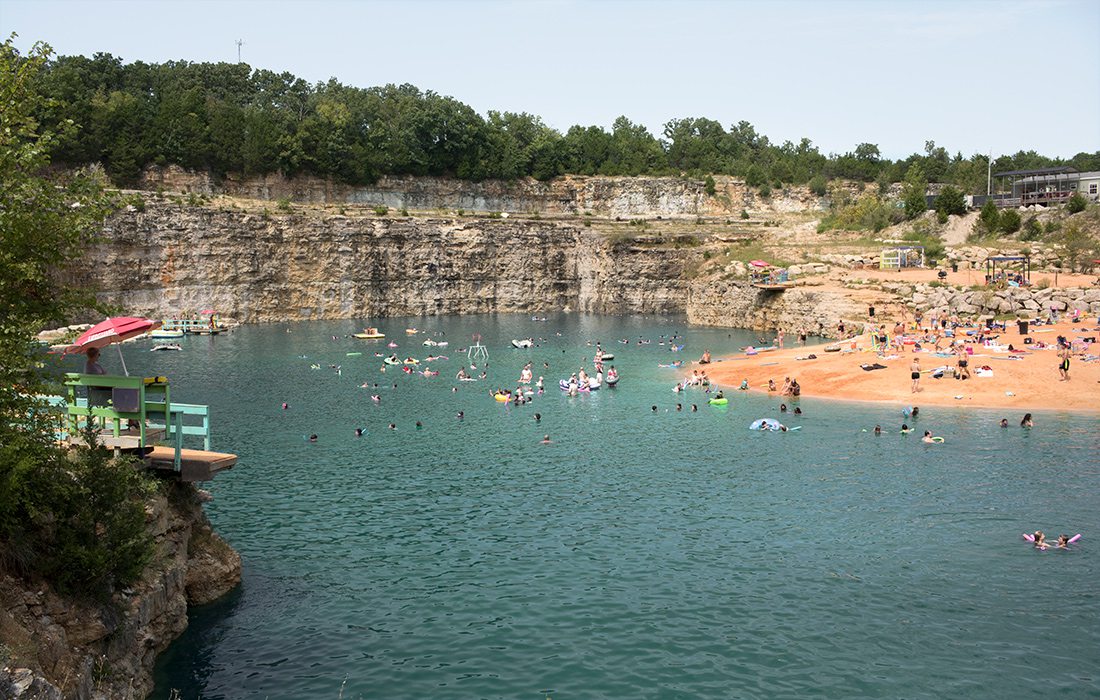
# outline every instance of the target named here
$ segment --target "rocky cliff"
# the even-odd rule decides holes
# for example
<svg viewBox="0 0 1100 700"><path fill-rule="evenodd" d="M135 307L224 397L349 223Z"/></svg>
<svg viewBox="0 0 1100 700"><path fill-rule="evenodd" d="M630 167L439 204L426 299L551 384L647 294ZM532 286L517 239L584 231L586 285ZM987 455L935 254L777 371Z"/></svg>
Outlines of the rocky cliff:
<svg viewBox="0 0 1100 700"><path fill-rule="evenodd" d="M29 582L0 575L0 681L0 698L59 698L78 700L113 700L121 698L144 698L151 690L154 659L187 627L187 605L210 602L239 584L241 563L238 555L214 533L202 509L200 493L189 484L171 483L146 505L147 525L157 544L154 559L139 582L115 594L106 604L76 601L58 595L46 582Z"/></svg>
<svg viewBox="0 0 1100 700"><path fill-rule="evenodd" d="M141 211L122 211L107 222L102 241L89 252L76 282L99 288L101 299L124 306L129 312L159 317L212 307L240 321L255 322L456 313L580 311L602 313L683 313L686 304L685 269L702 254L675 236L613 236L578 223L528 218L378 216L361 207L340 213L317 207L275 211L239 208L235 205L191 206L152 199Z"/></svg>

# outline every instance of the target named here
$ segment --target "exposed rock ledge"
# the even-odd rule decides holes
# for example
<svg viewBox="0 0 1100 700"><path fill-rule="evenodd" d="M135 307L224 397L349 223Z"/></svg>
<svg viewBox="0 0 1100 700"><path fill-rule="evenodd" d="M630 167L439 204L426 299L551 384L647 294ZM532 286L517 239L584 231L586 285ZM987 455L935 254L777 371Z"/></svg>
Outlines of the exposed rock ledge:
<svg viewBox="0 0 1100 700"><path fill-rule="evenodd" d="M155 554L142 579L130 588L116 593L106 605L63 598L42 582L27 582L0 574L0 664L0 698L78 700L113 700L117 698L145 698L153 687L152 673L155 659L187 626L187 605L210 602L234 588L240 582L241 564L239 555L215 534L202 508L198 490L188 484L171 483L146 505L147 526L155 539Z"/></svg>

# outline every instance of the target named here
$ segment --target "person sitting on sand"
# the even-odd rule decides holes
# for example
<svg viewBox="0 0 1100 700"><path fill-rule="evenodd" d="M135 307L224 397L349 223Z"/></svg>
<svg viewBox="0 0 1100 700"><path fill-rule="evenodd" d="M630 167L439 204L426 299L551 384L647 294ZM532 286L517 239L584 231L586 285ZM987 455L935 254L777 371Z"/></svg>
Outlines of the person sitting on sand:
<svg viewBox="0 0 1100 700"><path fill-rule="evenodd" d="M774 379L769 379L768 382L768 391L771 392L775 392L777 389Z"/></svg>
<svg viewBox="0 0 1100 700"><path fill-rule="evenodd" d="M746 377L741 383L739 387L739 390L746 391L749 389L749 385L748 380Z"/></svg>
<svg viewBox="0 0 1100 700"><path fill-rule="evenodd" d="M711 361L711 354L709 349L705 349L703 354L699 361L699 364L709 364Z"/></svg>
<svg viewBox="0 0 1100 700"><path fill-rule="evenodd" d="M789 376L785 377L783 387L781 391L782 395L789 395L790 391L791 384L791 380Z"/></svg>
<svg viewBox="0 0 1100 700"><path fill-rule="evenodd" d="M798 383L797 379L791 381L792 383L790 389L790 395L796 398L800 396L801 390L800 384Z"/></svg>
<svg viewBox="0 0 1100 700"><path fill-rule="evenodd" d="M1034 424L1032 418L1032 413L1026 413L1023 417L1020 423L1020 426L1026 428L1032 428Z"/></svg>

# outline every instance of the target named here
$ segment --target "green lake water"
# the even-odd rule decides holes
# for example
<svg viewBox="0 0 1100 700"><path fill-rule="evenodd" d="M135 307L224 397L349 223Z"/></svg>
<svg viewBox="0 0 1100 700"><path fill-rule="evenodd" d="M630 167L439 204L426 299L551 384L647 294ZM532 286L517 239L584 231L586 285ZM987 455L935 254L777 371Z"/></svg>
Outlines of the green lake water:
<svg viewBox="0 0 1100 700"><path fill-rule="evenodd" d="M156 699L179 689L182 698L799 698L1028 698L1100 696L1100 507L1100 449L1095 418L1041 412L1033 430L997 428L1002 412L925 407L914 426L946 437L942 446L899 434L903 407L801 400L802 417L778 414L778 399L732 391L728 407L709 407L703 391L670 392L683 371L657 366L709 350L717 357L758 340L753 333L690 327L678 319L572 316L537 322L517 316L385 320L386 342L345 339L364 324L334 322L246 327L225 336L184 338L182 353L149 353L141 343L124 346L130 371L168 375L175 400L211 405L214 449L238 453L239 465L206 486L215 495L207 510L217 530L244 558L243 585L223 600L191 611L189 630L158 661ZM619 387L569 399L556 384L592 356L597 339L623 376ZM424 357L423 335L405 336L412 324L450 342L435 379L380 370L379 351ZM500 405L487 394L492 386L512 387L528 359L548 388L528 406ZM487 381L463 383L454 380L472 333L481 333L490 355ZM1086 535L1071 551L1036 552L1019 535L1035 530ZM747 428L756 417L777 417L797 432L760 434ZM531 350L513 350L510 338L546 338ZM681 354L658 339L682 334ZM111 348L102 359L112 372L118 359ZM887 431L880 438L862 430L879 423Z"/></svg>

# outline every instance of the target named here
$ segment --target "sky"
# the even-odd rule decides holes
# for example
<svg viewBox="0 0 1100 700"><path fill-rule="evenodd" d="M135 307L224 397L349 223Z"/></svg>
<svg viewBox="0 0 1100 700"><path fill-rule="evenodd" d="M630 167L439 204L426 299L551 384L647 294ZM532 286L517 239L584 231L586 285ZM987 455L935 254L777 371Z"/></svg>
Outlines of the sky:
<svg viewBox="0 0 1100 700"><path fill-rule="evenodd" d="M238 56L251 67L292 73L313 83L330 79L358 87L406 83L458 99L484 115L489 110L532 113L562 132L574 124L608 127L622 114L660 138L668 120L702 116L729 126L745 120L775 143L809 138L823 153L845 153L863 142L877 144L885 157L900 158L922 150L930 139L950 152L1008 154L1027 149L1058 158L1100 150L1100 4L1097 0L909 2L905 0L736 2L684 0L671 2L613 0L445 1L434 0L281 2L277 0L0 0L0 35L15 33L21 51L42 40L61 55L109 53L126 61L236 61Z"/></svg>

